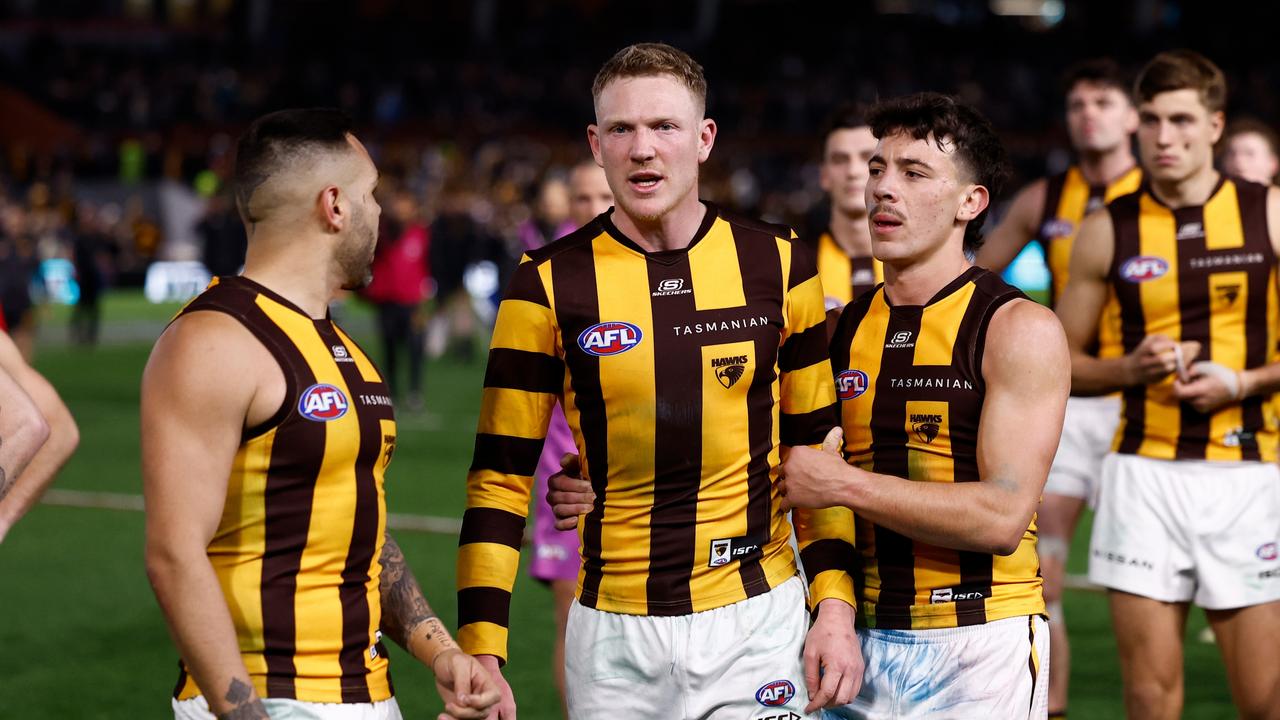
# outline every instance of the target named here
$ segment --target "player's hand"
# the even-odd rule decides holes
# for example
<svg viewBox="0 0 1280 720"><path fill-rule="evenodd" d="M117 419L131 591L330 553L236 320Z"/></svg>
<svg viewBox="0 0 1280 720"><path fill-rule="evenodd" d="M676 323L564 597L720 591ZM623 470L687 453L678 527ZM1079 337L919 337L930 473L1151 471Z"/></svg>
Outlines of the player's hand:
<svg viewBox="0 0 1280 720"><path fill-rule="evenodd" d="M445 704L445 712L438 716L438 720L482 720L489 715L488 709L500 700L499 691L489 672L477 659L455 648L451 648L440 652L432 661L432 669L435 674L437 689Z"/></svg>
<svg viewBox="0 0 1280 720"><path fill-rule="evenodd" d="M823 508L837 505L849 480L850 468L843 458L840 449L843 436L841 428L837 427L831 430L824 440L822 451L805 446L792 447L782 466L782 475L780 483L784 509L801 508Z"/></svg>
<svg viewBox="0 0 1280 720"><path fill-rule="evenodd" d="M861 687L865 667L859 642L854 629L854 609L842 600L830 598L820 602L818 616L807 634L803 656L807 691L810 700L804 711L807 715L821 708L829 708L848 704L856 697Z"/></svg>
<svg viewBox="0 0 1280 720"><path fill-rule="evenodd" d="M516 720L517 714L513 692L502 674L497 657L490 655L479 655L474 658L487 674L490 682L489 687L494 688L497 694L496 703L492 702L486 706L488 713L475 716L489 720ZM443 720L448 716L441 716L439 720Z"/></svg>
<svg viewBox="0 0 1280 720"><path fill-rule="evenodd" d="M1209 362L1197 362L1190 367L1188 373L1189 381L1175 380L1173 387L1173 393L1176 398L1191 405L1200 413L1208 413L1230 403L1238 402L1244 395L1243 379L1240 373L1217 363Z"/></svg>
<svg viewBox="0 0 1280 720"><path fill-rule="evenodd" d="M548 491L547 498L556 519L555 527L560 530L570 530L576 528L578 523L578 516L586 514L593 509L596 497L592 489L590 482L581 478L580 456L573 454L565 454L561 460L562 471L548 478Z"/></svg>
<svg viewBox="0 0 1280 720"><path fill-rule="evenodd" d="M1176 342L1162 334L1147 335L1134 350L1125 356L1126 385L1144 385L1162 381L1172 373L1179 372L1189 366L1200 351L1202 345L1196 341ZM1179 367L1180 360L1183 367Z"/></svg>

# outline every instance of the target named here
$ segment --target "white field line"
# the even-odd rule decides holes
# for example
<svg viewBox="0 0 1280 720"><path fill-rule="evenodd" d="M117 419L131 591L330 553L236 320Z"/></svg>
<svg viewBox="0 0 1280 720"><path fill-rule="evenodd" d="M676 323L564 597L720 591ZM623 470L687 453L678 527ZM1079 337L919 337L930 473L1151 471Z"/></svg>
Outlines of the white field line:
<svg viewBox="0 0 1280 720"><path fill-rule="evenodd" d="M85 491L51 488L44 495L41 503L58 506L133 511L142 511L144 507L143 496L134 494ZM387 524L390 529L426 533L457 536L461 531L461 519L455 518L399 513L388 513Z"/></svg>

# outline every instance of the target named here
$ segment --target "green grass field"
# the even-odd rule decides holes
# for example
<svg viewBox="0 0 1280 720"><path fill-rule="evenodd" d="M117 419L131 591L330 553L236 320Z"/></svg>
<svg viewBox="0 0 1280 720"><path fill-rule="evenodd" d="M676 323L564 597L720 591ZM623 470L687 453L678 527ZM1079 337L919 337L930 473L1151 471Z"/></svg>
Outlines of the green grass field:
<svg viewBox="0 0 1280 720"><path fill-rule="evenodd" d="M176 655L148 585L142 564L143 516L138 512L43 505L32 511L0 548L0 718L156 718L169 714L168 698L176 678ZM140 493L137 399L139 377L154 335L177 307L147 305L138 294L116 294L105 303L104 344L90 351L64 345L66 309L46 309L36 364L59 389L81 425L82 445L57 482L58 489ZM428 402L435 420L402 416L400 440L387 485L390 511L461 518L483 366L443 361L428 366ZM1074 646L1071 711L1074 718L1121 718L1117 661L1103 594L1069 590L1066 603ZM513 599L509 676L524 720L559 717L549 666L552 627L550 593L522 574ZM453 585L456 537L402 531L396 535L432 604L451 626L456 615ZM1188 630L1186 718L1234 718L1217 650L1194 639L1205 621L1197 611ZM407 718L433 717L440 709L430 673L395 648L392 668L400 704ZM347 309L348 327L365 348L374 349L367 312L355 305ZM1073 572L1082 572L1087 533L1079 534L1073 557Z"/></svg>

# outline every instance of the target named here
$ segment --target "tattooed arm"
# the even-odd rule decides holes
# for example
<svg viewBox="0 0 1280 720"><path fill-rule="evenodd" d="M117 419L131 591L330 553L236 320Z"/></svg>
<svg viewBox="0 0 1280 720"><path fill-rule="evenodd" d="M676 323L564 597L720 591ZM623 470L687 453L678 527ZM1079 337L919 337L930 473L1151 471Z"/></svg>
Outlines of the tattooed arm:
<svg viewBox="0 0 1280 720"><path fill-rule="evenodd" d="M142 465L146 511L146 570L178 651L213 713L221 719L250 720L267 717L240 654L235 625L206 550L218 527L226 499L228 480L244 427L264 421L284 401L285 378L269 352L232 317L213 312L198 312L177 319L158 340L143 375L141 398Z"/></svg>
<svg viewBox="0 0 1280 720"><path fill-rule="evenodd" d="M0 500L4 497L45 442L49 435L49 426L30 397L7 371L0 367Z"/></svg>
<svg viewBox="0 0 1280 720"><path fill-rule="evenodd" d="M471 656L462 653L443 624L429 606L397 543L388 532L385 536L380 562L382 567L380 582L382 613L381 628L386 635L432 670L448 716L458 718L485 718L489 707L498 701L500 696L486 670Z"/></svg>
<svg viewBox="0 0 1280 720"><path fill-rule="evenodd" d="M8 475L13 482L12 491L7 494L0 487L0 543L12 527L35 504L79 443L78 429L69 411L51 384L23 359L18 349L6 333L0 332L0 365L29 396L49 426L48 439L33 457L19 477L16 472Z"/></svg>

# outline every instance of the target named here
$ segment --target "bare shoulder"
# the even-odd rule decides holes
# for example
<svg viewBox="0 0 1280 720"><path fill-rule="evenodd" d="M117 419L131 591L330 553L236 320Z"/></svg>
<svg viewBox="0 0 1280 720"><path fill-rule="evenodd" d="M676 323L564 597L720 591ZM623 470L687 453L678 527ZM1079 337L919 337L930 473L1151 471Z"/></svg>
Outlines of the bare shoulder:
<svg viewBox="0 0 1280 720"><path fill-rule="evenodd" d="M994 379L1001 379L1006 372L1021 377L1031 374L1061 374L1069 378L1069 353L1064 330L1059 320L1052 310L1029 299L1014 299L996 310L989 323L983 359L983 374L989 383Z"/></svg>
<svg viewBox="0 0 1280 720"><path fill-rule="evenodd" d="M209 411L247 412L250 403L264 382L283 375L270 352L235 318L221 312L201 311L181 316L171 323L156 342L143 374L142 389L144 406L149 399L160 400L168 407L197 406Z"/></svg>
<svg viewBox="0 0 1280 720"><path fill-rule="evenodd" d="M1075 276L1078 272L1093 276L1105 275L1113 257L1114 249L1114 230L1110 210L1103 208L1087 215L1083 220L1073 242L1070 271L1071 276Z"/></svg>
<svg viewBox="0 0 1280 720"><path fill-rule="evenodd" d="M1013 199L1014 206L1031 215L1037 216L1043 213L1048 193L1048 179L1042 177L1024 186Z"/></svg>

